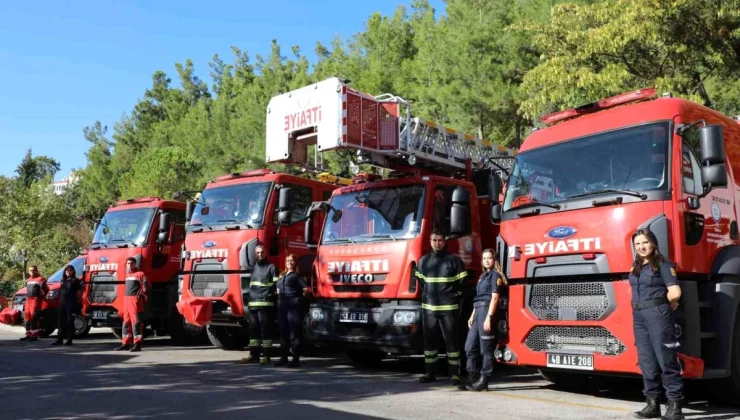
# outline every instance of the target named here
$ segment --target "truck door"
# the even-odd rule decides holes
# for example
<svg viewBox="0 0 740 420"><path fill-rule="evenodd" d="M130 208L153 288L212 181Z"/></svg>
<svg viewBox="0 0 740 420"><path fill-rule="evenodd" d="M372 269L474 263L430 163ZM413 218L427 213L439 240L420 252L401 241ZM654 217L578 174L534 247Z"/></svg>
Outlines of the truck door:
<svg viewBox="0 0 740 420"><path fill-rule="evenodd" d="M308 186L295 183L282 183L283 188L290 188L293 192L293 202L291 219L292 223L288 226L281 226L279 234L274 235L270 243L270 256L277 257L273 260L280 270L284 269L284 258L289 254L297 254L299 262L299 268L303 274L310 272L310 264L303 261L302 256L310 253L305 243L304 236L304 230L307 211L314 199L314 189ZM277 197L274 201L273 216L273 224L277 227L278 202ZM320 223L313 223L317 225Z"/></svg>
<svg viewBox="0 0 740 420"><path fill-rule="evenodd" d="M479 227L479 222L477 219L477 207L469 204L468 208L470 212L470 222L468 232L456 238L448 239L447 244L447 248L448 252L458 255L463 261L468 269L476 272L480 272L480 254L481 254L479 234L473 232L478 230L473 227ZM450 232L450 210L452 206L452 195L454 190L460 186L453 184L442 184L440 183L435 185L432 197L433 203L433 208L432 229L438 229L442 231L447 238ZM476 196L469 186L463 187L468 191L472 200Z"/></svg>

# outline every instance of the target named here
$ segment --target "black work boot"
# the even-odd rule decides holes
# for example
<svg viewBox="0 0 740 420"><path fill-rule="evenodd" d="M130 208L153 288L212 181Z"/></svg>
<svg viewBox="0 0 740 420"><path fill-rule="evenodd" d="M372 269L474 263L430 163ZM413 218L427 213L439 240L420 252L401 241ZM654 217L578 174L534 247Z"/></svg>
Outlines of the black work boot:
<svg viewBox="0 0 740 420"><path fill-rule="evenodd" d="M29 337L27 336L25 336L21 338L20 337L19 341L28 341L29 339Z"/></svg>
<svg viewBox="0 0 740 420"><path fill-rule="evenodd" d="M71 346L73 345L73 341L71 340L67 340L64 344L64 346Z"/></svg>
<svg viewBox="0 0 740 420"><path fill-rule="evenodd" d="M141 344L139 343L135 343L133 347L128 351L133 352L140 352L141 350Z"/></svg>
<svg viewBox="0 0 740 420"><path fill-rule="evenodd" d="M300 360L299 356L294 356L293 359L286 365L290 368L296 368L300 367Z"/></svg>
<svg viewBox="0 0 740 420"><path fill-rule="evenodd" d="M288 358L286 357L281 357L278 361L274 363L275 368L276 367L280 367L287 366L289 362Z"/></svg>
<svg viewBox="0 0 740 420"><path fill-rule="evenodd" d="M466 387L468 390L477 392L484 391L488 391L488 384L489 380L488 376L482 375L478 378L478 380L471 384Z"/></svg>
<svg viewBox="0 0 740 420"><path fill-rule="evenodd" d="M653 397L646 397L646 401L647 405L640 411L634 413L634 417L644 419L653 418L660 418L661 416L660 406L657 402L657 399Z"/></svg>
<svg viewBox="0 0 740 420"><path fill-rule="evenodd" d="M424 374L419 380L420 383L428 383L435 382L436 380L436 376L432 374Z"/></svg>
<svg viewBox="0 0 740 420"><path fill-rule="evenodd" d="M128 344L124 344L114 349L116 351L125 351L130 349L132 347Z"/></svg>
<svg viewBox="0 0 740 420"><path fill-rule="evenodd" d="M467 390L467 386L472 384L476 382L478 379L480 375L477 373L469 373L468 376L467 380L458 385L458 390L465 391Z"/></svg>
<svg viewBox="0 0 740 420"><path fill-rule="evenodd" d="M53 346L55 346L62 345L63 343L62 339L58 339L50 344Z"/></svg>
<svg viewBox="0 0 740 420"><path fill-rule="evenodd" d="M239 363L244 364L255 363L259 361L259 355L253 354L255 353L250 353L247 357L240 359Z"/></svg>
<svg viewBox="0 0 740 420"><path fill-rule="evenodd" d="M667 404L667 409L665 413L660 419L667 420L683 420L684 418L682 413L681 402L676 400L669 400Z"/></svg>

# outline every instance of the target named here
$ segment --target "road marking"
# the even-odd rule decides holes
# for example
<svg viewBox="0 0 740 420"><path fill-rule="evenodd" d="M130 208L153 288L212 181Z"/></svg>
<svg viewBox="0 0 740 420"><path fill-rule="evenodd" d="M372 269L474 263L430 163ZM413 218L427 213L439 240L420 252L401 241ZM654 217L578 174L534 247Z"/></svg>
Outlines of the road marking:
<svg viewBox="0 0 740 420"><path fill-rule="evenodd" d="M501 392L493 391L497 395L512 398L525 400L539 402L578 407L585 408L592 408L609 411L622 412L630 412L631 410L623 408L615 407L611 407L592 404L588 404L571 402L548 399L544 398L532 397Z"/></svg>

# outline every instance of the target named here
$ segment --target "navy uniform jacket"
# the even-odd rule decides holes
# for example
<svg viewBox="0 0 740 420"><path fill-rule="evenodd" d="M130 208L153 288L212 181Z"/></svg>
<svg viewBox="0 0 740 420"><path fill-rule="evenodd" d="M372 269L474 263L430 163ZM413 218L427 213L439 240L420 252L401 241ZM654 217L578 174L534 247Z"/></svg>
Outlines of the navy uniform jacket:
<svg viewBox="0 0 740 420"><path fill-rule="evenodd" d="M663 260L658 271L655 273L649 264L643 265L638 277L630 273L629 278L630 285L632 289L632 303L638 303L662 298L666 298L668 286L678 285L674 263L668 260Z"/></svg>

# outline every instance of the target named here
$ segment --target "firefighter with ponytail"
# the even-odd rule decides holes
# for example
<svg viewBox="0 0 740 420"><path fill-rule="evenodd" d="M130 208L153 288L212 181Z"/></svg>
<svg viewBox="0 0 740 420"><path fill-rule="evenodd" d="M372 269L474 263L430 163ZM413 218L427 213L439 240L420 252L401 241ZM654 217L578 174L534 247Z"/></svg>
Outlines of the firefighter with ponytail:
<svg viewBox="0 0 740 420"><path fill-rule="evenodd" d="M488 382L494 367L494 360L493 356L495 341L494 328L496 311L499 299L499 289L506 284L506 278L497 262L495 250L487 249L482 252L482 263L483 271L476 286L476 295L474 299L474 309L468 321L469 329L465 344L465 350L467 358L467 369L469 377L469 383L459 385L459 390L488 391Z"/></svg>

